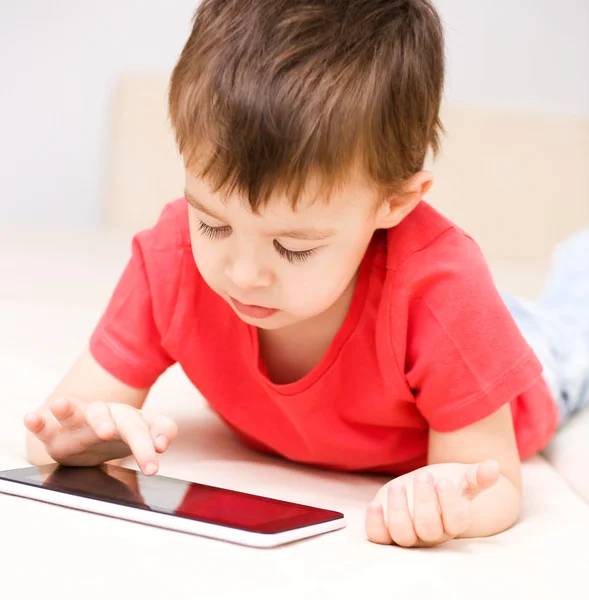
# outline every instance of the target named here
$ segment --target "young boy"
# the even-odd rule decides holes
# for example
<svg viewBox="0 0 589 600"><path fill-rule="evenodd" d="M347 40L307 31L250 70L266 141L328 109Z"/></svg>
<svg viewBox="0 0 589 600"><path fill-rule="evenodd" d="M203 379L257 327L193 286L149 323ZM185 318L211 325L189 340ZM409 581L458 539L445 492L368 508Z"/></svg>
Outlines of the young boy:
<svg viewBox="0 0 589 600"><path fill-rule="evenodd" d="M473 240L422 200L433 180L423 167L427 151L438 151L444 68L443 28L430 0L204 0L198 9L191 34L172 76L169 98L170 115L186 168L186 196L166 206L156 226L135 236L132 256L87 349L40 409L25 416L31 462L93 465L132 454L145 475L158 472L158 458L176 437L176 425L167 417L148 415L141 410L151 385L176 361L224 421L249 445L296 461L333 469L388 473L395 477L366 510L367 537L374 542L407 546L437 545L455 537L487 536L504 530L517 521L521 496L520 460L544 448L569 408L558 402L565 392L580 407L582 395L560 380L565 358L543 379L541 364L495 288L481 252ZM555 312L509 300L550 371L554 338L537 328L538 323L565 328Z"/></svg>

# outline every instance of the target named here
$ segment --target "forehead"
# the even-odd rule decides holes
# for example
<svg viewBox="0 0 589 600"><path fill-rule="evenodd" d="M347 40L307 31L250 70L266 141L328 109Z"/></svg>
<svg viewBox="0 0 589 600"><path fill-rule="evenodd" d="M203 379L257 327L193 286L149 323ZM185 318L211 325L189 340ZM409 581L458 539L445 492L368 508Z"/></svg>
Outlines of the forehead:
<svg viewBox="0 0 589 600"><path fill-rule="evenodd" d="M352 179L331 191L329 197L325 197L318 183L311 181L300 198L294 209L285 195L278 195L270 201L267 205L260 208L257 214L252 211L246 200L236 192L228 196L220 192L214 192L210 183L186 170L186 191L210 210L220 213L241 213L245 216L266 220L280 219L295 223L305 220L325 219L338 221L353 213L363 212L372 208L376 197L375 190L359 179Z"/></svg>

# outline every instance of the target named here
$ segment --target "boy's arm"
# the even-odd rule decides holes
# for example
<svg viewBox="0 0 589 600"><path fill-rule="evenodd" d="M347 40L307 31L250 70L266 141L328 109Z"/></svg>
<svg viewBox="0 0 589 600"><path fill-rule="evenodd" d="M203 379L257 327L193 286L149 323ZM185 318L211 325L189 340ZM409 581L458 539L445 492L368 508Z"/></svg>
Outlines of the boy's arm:
<svg viewBox="0 0 589 600"><path fill-rule="evenodd" d="M471 503L471 517L470 526L458 537L483 537L495 534L509 528L517 521L520 511L521 483L521 465L519 457L510 406L506 404L490 416L460 430L446 433L429 430L428 464L451 463L475 464L491 458L499 463L499 479L496 484L475 497Z"/></svg>
<svg viewBox="0 0 589 600"><path fill-rule="evenodd" d="M140 409L143 405L150 389L139 389L128 386L114 377L96 362L87 348L77 360L70 370L44 403L39 407L38 412L47 418L53 418L48 406L51 401L60 398L68 398L80 407L93 402L122 403ZM46 451L43 443L28 430L26 436L26 448L28 460L35 465L46 464L54 461Z"/></svg>
<svg viewBox="0 0 589 600"><path fill-rule="evenodd" d="M484 537L498 533L512 526L520 516L521 468L509 403L488 417L462 429L446 433L430 430L427 466L397 478L381 488L374 502L368 507L366 525L368 538L377 543L395 543L405 546L428 546L437 545L456 537Z"/></svg>

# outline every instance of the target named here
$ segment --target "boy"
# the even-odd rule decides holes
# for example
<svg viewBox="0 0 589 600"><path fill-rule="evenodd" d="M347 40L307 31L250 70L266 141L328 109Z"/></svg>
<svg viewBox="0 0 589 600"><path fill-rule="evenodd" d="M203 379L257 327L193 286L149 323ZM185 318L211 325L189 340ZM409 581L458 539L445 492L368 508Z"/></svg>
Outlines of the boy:
<svg viewBox="0 0 589 600"><path fill-rule="evenodd" d="M156 226L135 236L132 257L86 350L40 409L25 416L31 462L93 465L132 454L145 475L158 471L157 453L165 452L177 434L171 419L141 411L151 385L176 361L221 417L247 444L292 460L334 469L391 473L395 478L381 490L366 512L367 537L373 542L409 546L437 545L455 537L488 536L510 527L518 518L521 491L520 460L544 448L558 426L558 383L542 378L542 367L495 288L477 244L422 200L433 180L423 168L427 150L438 151L444 68L442 27L430 0L204 0L197 11L193 29L172 76L169 99L170 115L186 168L186 196L166 206Z"/></svg>

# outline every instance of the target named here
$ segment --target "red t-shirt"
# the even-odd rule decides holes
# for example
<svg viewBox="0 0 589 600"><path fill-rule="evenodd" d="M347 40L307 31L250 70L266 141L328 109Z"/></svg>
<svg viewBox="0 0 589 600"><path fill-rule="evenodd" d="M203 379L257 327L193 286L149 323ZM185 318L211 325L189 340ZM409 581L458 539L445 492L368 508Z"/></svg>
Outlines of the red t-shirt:
<svg viewBox="0 0 589 600"><path fill-rule="evenodd" d="M460 429L483 418L510 401L521 458L528 456L545 447L557 427L557 408L541 375L541 365L523 338L496 289L480 249L470 237L424 202L394 229L376 233L362 263L349 311L323 359L307 375L292 384L276 385L268 377L258 349L257 329L241 321L226 302L211 290L200 275L192 256L186 200L180 199L166 206L156 226L135 236L132 255L89 345L94 358L111 374L129 386L149 388L166 369L176 362L223 420L249 445L297 461L334 469L402 473L425 465L429 428L444 432Z"/></svg>

